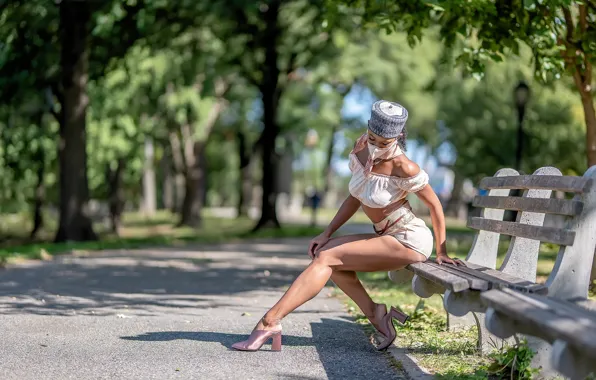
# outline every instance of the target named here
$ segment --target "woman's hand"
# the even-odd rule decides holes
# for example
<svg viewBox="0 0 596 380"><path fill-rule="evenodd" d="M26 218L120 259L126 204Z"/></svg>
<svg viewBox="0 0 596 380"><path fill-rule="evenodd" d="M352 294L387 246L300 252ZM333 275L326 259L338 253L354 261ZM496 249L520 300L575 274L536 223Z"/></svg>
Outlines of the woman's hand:
<svg viewBox="0 0 596 380"><path fill-rule="evenodd" d="M464 266L466 265L457 258L451 259L447 254L443 253L441 254L437 254L436 261L440 266L443 263L447 263L455 265L460 265Z"/></svg>
<svg viewBox="0 0 596 380"><path fill-rule="evenodd" d="M309 246L308 253L312 260L315 256L315 250L322 247L330 240L330 236L324 232L312 239Z"/></svg>

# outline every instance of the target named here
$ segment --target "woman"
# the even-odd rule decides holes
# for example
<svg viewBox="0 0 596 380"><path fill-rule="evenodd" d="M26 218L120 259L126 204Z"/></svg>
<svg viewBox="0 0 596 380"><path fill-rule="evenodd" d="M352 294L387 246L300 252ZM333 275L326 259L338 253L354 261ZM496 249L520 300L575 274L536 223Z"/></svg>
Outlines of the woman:
<svg viewBox="0 0 596 380"><path fill-rule="evenodd" d="M392 306L389 312L384 304L376 304L370 297L357 277L356 272L391 271L401 269L410 264L425 261L429 258L433 249L433 235L424 222L413 214L406 198L408 193L414 193L429 207L437 249L437 262L457 263L446 255L444 217L439 199L428 184L428 175L404 155L406 133L405 126L408 116L407 110L396 102L378 101L373 104L367 132L358 139L349 157L352 176L349 185L350 196L346 199L325 231L311 241L308 252L313 261L294 282L284 295L261 319L247 340L233 345L234 349L251 351L258 350L268 339L273 338L272 350L281 350L281 320L292 311L317 295L330 279L355 302L377 330L385 338L376 349L385 349L395 341L396 332L392 322L394 317L404 324L407 317ZM351 218L360 206L372 222L375 234L360 234L331 238L332 234Z"/></svg>

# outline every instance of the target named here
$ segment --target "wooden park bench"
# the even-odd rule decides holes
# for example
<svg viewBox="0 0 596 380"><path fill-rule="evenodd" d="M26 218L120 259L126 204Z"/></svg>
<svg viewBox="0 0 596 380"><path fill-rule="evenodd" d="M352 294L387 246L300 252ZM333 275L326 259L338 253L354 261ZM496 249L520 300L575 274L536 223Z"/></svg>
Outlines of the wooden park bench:
<svg viewBox="0 0 596 380"><path fill-rule="evenodd" d="M513 169L501 169L495 176L482 179L480 188L489 190L488 195L475 197L474 206L482 208L481 216L469 218L468 227L478 230L466 259L466 267L447 264L439 265L431 261L409 265L407 269L413 272L412 287L417 296L427 298L435 294L443 294L444 307L449 314L460 317L473 313L468 323L477 325L479 347L486 353L494 343L495 338L509 338L516 333L529 334L555 343L553 352L558 355L554 363L559 371L566 374L570 359L583 374L588 367L585 363L594 359L594 350L589 354L584 354L591 349L580 350L584 337L582 332L596 334L594 314L567 300L586 300L596 244L596 188L593 183L596 172L596 166L588 170L583 177L562 176L558 169L551 167L541 168L532 175L520 175ZM537 267L541 241L561 246L554 267L545 284L537 284ZM551 362L550 347L544 340L528 337L529 345L537 352L533 364L543 368L543 374L549 375ZM498 246L501 235L512 236L503 263L497 268ZM566 216L565 228L543 226L546 213ZM554 324L563 318L581 322L584 329L575 328L564 333ZM503 221L505 209L518 212L516 221ZM573 199L552 198L553 191L576 194ZM549 319L542 324L536 324L537 314L527 312L541 307L541 317ZM521 197L509 196L512 189L524 190ZM511 308L512 296L518 308Z"/></svg>

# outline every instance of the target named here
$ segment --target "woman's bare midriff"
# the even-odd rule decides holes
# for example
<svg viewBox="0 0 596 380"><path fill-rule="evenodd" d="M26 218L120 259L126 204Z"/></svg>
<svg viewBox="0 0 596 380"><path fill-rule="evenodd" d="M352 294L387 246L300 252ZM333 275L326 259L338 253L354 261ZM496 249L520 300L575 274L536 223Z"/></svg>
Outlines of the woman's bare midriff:
<svg viewBox="0 0 596 380"><path fill-rule="evenodd" d="M374 208L366 206L361 203L361 207L364 212L369 218L373 223L378 223L382 221L389 215L399 208L402 207L406 207L411 210L411 206L405 197L404 199L400 200L384 208Z"/></svg>

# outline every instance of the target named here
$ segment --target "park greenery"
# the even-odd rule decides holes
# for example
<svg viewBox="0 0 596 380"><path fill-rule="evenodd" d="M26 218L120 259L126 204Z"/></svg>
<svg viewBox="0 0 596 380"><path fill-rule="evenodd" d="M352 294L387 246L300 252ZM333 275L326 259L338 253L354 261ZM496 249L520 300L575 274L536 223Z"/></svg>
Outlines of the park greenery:
<svg viewBox="0 0 596 380"><path fill-rule="evenodd" d="M30 212L34 225L32 237L44 222L42 209L50 207L58 211L59 225L55 241L96 239L91 222L90 199L108 205L116 233L123 209L140 209L150 214L158 207L178 212L180 225L200 227L203 203L236 207L244 216L256 188L260 189L260 219L255 228L278 224L275 194L284 191L303 191L297 178L288 186L286 155L295 160L305 154L304 138L310 129L318 132L322 169L324 191L339 191L331 164L338 140L349 149L351 142L366 126L363 117L344 117L341 111L345 98L367 92L376 97L400 101L410 110L409 135L456 175L456 185L467 177L475 181L513 163L516 137L515 109L512 105L512 89L520 78L529 82L533 93L527 112L522 170L528 172L545 165L555 165L568 174L581 174L586 168L586 142L585 103L580 102L572 75L544 84L534 78L553 79L542 71L552 72L557 66L532 38L513 34L501 44L499 30L488 30L482 20L463 24L464 18L483 13L488 21L502 13L481 12L484 2L472 2L461 9L448 2L391 2L396 7L382 12L371 2L344 2L278 2L184 2L175 7L156 0L90 3L65 0L59 4L40 1L15 1L2 7L2 52L0 56L2 164L2 212ZM527 22L524 33L535 31L532 7L517 22ZM483 74L480 80L469 73L462 61ZM589 44L585 44L585 70L589 70ZM467 45L472 39L481 45L474 51ZM360 28L375 21L379 28ZM456 153L443 160L445 150ZM392 18L395 11L408 16ZM571 6L574 18L582 16ZM436 17L444 23L433 26Z"/></svg>
<svg viewBox="0 0 596 380"><path fill-rule="evenodd" d="M30 256L61 251L65 246L44 245L50 241L82 249L112 248L118 234L128 247L144 244L165 244L202 239L257 236L266 227L278 227L278 193L303 194L312 176L324 195L346 194L345 181L331 163L346 157L356 137L366 129L366 118L342 113L348 98L366 102L366 94L399 102L409 109L408 138L454 175L454 188L447 211L457 202L465 179L474 182L516 162L517 118L512 91L521 79L532 88L524 125L522 173L552 164L567 175L579 175L596 162L596 116L594 108L592 67L596 58L596 2L563 0L517 1L400 0L392 1L350 0L179 1L149 0L76 1L14 0L0 6L0 214L20 221L0 230L0 243L22 248L0 250L0 258L17 251ZM131 233L130 214L152 218L166 213L174 232L158 241ZM235 207L239 224L221 229L205 211L208 206ZM247 217L251 205L259 208L257 223ZM301 235L315 231L291 226L289 234ZM387 291L387 286L370 277L369 285ZM319 137L314 145L305 143L312 130ZM423 355L440 348L423 342ZM461 344L462 356L472 351L468 343ZM110 221L105 232L98 219ZM405 332L412 338L419 326ZM414 301L403 300L415 310ZM428 340L443 343L435 335Z"/></svg>

